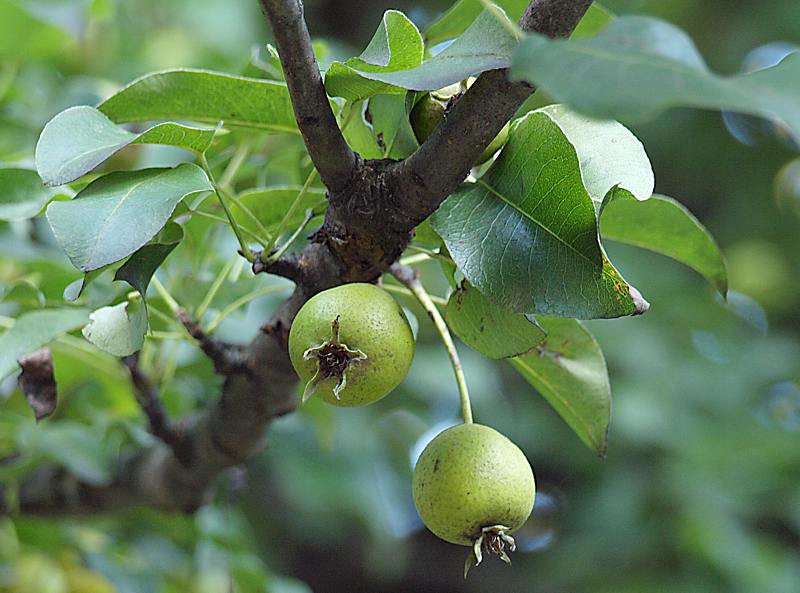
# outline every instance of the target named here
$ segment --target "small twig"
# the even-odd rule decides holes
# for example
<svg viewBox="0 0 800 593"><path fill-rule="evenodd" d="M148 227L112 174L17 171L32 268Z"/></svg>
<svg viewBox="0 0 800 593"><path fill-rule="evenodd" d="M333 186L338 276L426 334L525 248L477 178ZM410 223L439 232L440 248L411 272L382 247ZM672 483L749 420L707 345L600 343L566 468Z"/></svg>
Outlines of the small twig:
<svg viewBox="0 0 800 593"><path fill-rule="evenodd" d="M270 263L263 263L261 260L262 256L257 253L258 257L252 267L253 274L266 273L273 274L294 281L296 284L302 280L303 269L300 264L300 260L296 254L285 255ZM267 257L262 258L267 260Z"/></svg>
<svg viewBox="0 0 800 593"><path fill-rule="evenodd" d="M206 333L198 322L191 317L185 309L178 309L176 315L187 331L197 342L200 348L212 362L216 372L221 375L228 376L247 372L247 366L236 347L221 342L213 338Z"/></svg>
<svg viewBox="0 0 800 593"><path fill-rule="evenodd" d="M173 425L168 416L161 400L157 389L149 378L140 368L138 354L135 354L124 359L125 364L129 370L131 378L135 391L136 400L144 412L148 420L149 430L152 434L169 446L180 463L186 466L191 465L192 457L191 442L182 427Z"/></svg>

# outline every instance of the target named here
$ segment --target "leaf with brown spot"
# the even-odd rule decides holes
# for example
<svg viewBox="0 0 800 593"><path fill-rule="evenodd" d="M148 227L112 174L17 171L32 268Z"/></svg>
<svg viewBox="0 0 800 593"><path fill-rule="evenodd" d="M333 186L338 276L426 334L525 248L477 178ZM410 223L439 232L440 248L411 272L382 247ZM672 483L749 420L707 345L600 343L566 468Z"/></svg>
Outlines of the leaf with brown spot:
<svg viewBox="0 0 800 593"><path fill-rule="evenodd" d="M465 343L488 357L495 359L507 358L527 353L545 338L545 333L530 317L503 309L490 301L476 288L465 281L451 296L448 302L446 312L447 323L456 335Z"/></svg>
<svg viewBox="0 0 800 593"><path fill-rule="evenodd" d="M605 360L599 345L585 327L576 319L545 317L539 317L539 321L547 334L547 339L529 354L511 359L512 365L548 402L572 429L582 441L599 455L604 457L607 446L607 436L611 410L611 392Z"/></svg>

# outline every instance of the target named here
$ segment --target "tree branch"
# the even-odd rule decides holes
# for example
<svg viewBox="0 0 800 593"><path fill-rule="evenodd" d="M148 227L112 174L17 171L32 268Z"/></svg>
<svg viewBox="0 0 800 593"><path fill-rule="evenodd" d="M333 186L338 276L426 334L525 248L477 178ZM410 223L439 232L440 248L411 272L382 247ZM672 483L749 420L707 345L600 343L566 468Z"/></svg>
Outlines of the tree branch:
<svg viewBox="0 0 800 593"><path fill-rule="evenodd" d="M170 447L176 458L184 465L188 465L191 461L191 451L185 431L180 427L175 427L170 420L162 404L158 391L149 378L139 367L138 353L124 359L124 362L130 373L132 382L136 393L136 399L148 419L149 431L163 442Z"/></svg>
<svg viewBox="0 0 800 593"><path fill-rule="evenodd" d="M200 348L212 362L216 373L225 376L243 372L247 370L239 348L218 341L207 334L197 322L183 309L178 309L176 315L187 331L197 342Z"/></svg>
<svg viewBox="0 0 800 593"><path fill-rule="evenodd" d="M309 153L325 185L331 190L338 190L346 185L357 163L357 157L347 144L339 128L327 97L306 24L301 0L260 0L262 8L271 25L298 125Z"/></svg>
<svg viewBox="0 0 800 593"><path fill-rule="evenodd" d="M519 23L521 28L527 32L536 32L552 38L568 38L572 33L581 19L592 4L592 0L534 0L528 6Z"/></svg>
<svg viewBox="0 0 800 593"><path fill-rule="evenodd" d="M78 515L102 513L144 506L167 511L191 512L206 502L212 484L222 472L243 463L263 448L263 438L271 419L293 410L296 400L296 379L285 350L273 336L262 333L249 345L247 363L249 372L227 376L220 401L187 426L186 437L187 462L181 462L170 447L162 443L143 449L120 461L114 478L105 485L89 484L66 472L63 468L48 466L37 471L24 482L19 492L20 512L44 515Z"/></svg>

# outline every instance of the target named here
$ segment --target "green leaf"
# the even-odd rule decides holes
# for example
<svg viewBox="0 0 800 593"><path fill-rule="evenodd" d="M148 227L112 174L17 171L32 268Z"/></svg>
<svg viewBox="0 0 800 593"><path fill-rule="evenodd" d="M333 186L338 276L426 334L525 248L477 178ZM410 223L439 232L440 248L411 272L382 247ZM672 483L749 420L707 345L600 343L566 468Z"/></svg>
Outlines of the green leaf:
<svg viewBox="0 0 800 593"><path fill-rule="evenodd" d="M372 122L373 132L382 152L381 156L399 160L410 156L419 146L417 139L409 119L409 106L406 95L378 95L370 99L368 111Z"/></svg>
<svg viewBox="0 0 800 593"><path fill-rule="evenodd" d="M605 360L599 345L594 338L580 322L574 319L541 317L539 321L547 334L546 340L531 353L510 360L515 369L542 395L585 444L603 457L607 448L607 437L611 411L611 392Z"/></svg>
<svg viewBox="0 0 800 593"><path fill-rule="evenodd" d="M238 195L240 203L256 216L268 231L275 229L279 224L295 199L301 191L302 187L270 187L248 190ZM309 188L295 212L295 217L288 221L288 228L297 227L304 221L306 209L318 209L326 204L325 191L317 188ZM236 204L231 204L231 210L237 220L242 221L247 227L249 218Z"/></svg>
<svg viewBox="0 0 800 593"><path fill-rule="evenodd" d="M81 327L86 323L88 316L88 311L84 309L66 308L34 311L23 315L18 318L13 326L0 336L0 381L18 368L17 360L45 346L60 336Z"/></svg>
<svg viewBox="0 0 800 593"><path fill-rule="evenodd" d="M140 350L144 342L144 338L148 325L147 311L143 299L125 301L114 306L104 307L93 312L89 317L90 321L82 330L84 337L90 342L102 350L114 356L122 357L130 355Z"/></svg>
<svg viewBox="0 0 800 593"><path fill-rule="evenodd" d="M36 171L21 169L9 168L0 170L0 220L22 220L34 217L57 195L62 192L44 186Z"/></svg>
<svg viewBox="0 0 800 593"><path fill-rule="evenodd" d="M116 125L101 112L89 106L77 106L62 111L47 123L43 130L36 148L36 164L38 172L45 184L52 186L62 185L77 179L90 171L123 148L131 144L159 144L175 146L202 154L210 145L215 133L214 129L196 128L174 123L161 123L139 134L132 133Z"/></svg>
<svg viewBox="0 0 800 593"><path fill-rule="evenodd" d="M395 93L404 95L406 90L365 77L361 73L385 73L414 68L422 63L424 50L421 36L416 26L400 11L390 10L385 13L377 30L369 44L362 54L343 63L339 62L332 63L325 76L325 86L329 95L340 97L353 102L360 101L377 94Z"/></svg>
<svg viewBox="0 0 800 593"><path fill-rule="evenodd" d="M72 282L65 287L63 293L63 297L65 301L72 302L77 301L81 296L86 288L108 269L110 264L86 273L80 278Z"/></svg>
<svg viewBox="0 0 800 593"><path fill-rule="evenodd" d="M483 11L485 7L480 0L459 0L442 16L427 27L424 33L426 44L434 45L446 40L453 39L463 34ZM522 15L528 4L528 0L495 0L491 2L504 10L510 19L517 21Z"/></svg>
<svg viewBox="0 0 800 593"><path fill-rule="evenodd" d="M372 126L366 119L367 101L355 103L347 103L344 114L341 119L343 123L342 128L342 132L349 146L364 159L379 159L383 157L383 154L374 135Z"/></svg>
<svg viewBox="0 0 800 593"><path fill-rule="evenodd" d="M729 110L778 120L788 127L795 140L800 140L800 52L792 53L774 67L730 77L722 77L709 70L693 43L683 31L668 23L650 17L619 17L595 37L571 40L553 40L534 34L521 43L514 57L512 75L535 84L554 99L590 116L623 120L638 121L653 117L671 107L691 107Z"/></svg>
<svg viewBox="0 0 800 593"><path fill-rule="evenodd" d="M432 45L460 36L474 21L484 9L483 3L479 0L459 0L444 14L425 29L424 36L427 44ZM596 34L601 30L614 18L613 14L596 2L594 2L579 23L573 34L572 38L591 36ZM518 21L529 4L529 0L493 0L493 4L503 9L511 20Z"/></svg>
<svg viewBox="0 0 800 593"><path fill-rule="evenodd" d="M90 184L71 201L51 203L47 210L47 218L57 240L75 266L86 273L130 256L156 235L165 225L178 203L187 196L199 192L213 190L203 170L192 164L185 163L171 169L149 169L131 172L115 172L100 178Z"/></svg>
<svg viewBox="0 0 800 593"><path fill-rule="evenodd" d="M615 121L591 119L578 114L562 105L551 105L538 110L544 113L556 123L575 149L579 160L583 182L598 211L611 190L622 190L638 200L646 200L652 195L655 181L650 161L640 141L626 128Z"/></svg>
<svg viewBox="0 0 800 593"><path fill-rule="evenodd" d="M488 70L510 67L511 57L518 42L515 35L511 33L512 24L505 16L501 18L491 11L484 11L464 33L444 50L415 68L393 72L370 72L360 69L356 70L362 77L412 90L437 90Z"/></svg>
<svg viewBox="0 0 800 593"><path fill-rule="evenodd" d="M446 310L446 319L449 326L462 341L487 357L495 359L507 358L527 353L545 338L545 333L535 322L522 314L510 312L496 306L487 299L474 287L465 282L451 294Z"/></svg>
<svg viewBox="0 0 800 593"><path fill-rule="evenodd" d="M99 105L98 109L116 123L137 122L155 120L187 120L215 125L222 120L226 125L259 129L274 132L298 133L286 84L279 82L235 76L203 70L178 69L148 74L134 81Z"/></svg>
<svg viewBox="0 0 800 593"><path fill-rule="evenodd" d="M38 457L63 465L70 473L91 484L100 485L111 479L114 459L117 454L116 448L108 446L98 428L66 420L37 424L31 423L22 427L16 435L17 447L27 455Z"/></svg>
<svg viewBox="0 0 800 593"><path fill-rule="evenodd" d="M0 302L15 303L28 308L38 308L44 306L46 300L44 295L34 283L29 280L24 279L6 287L4 291L0 291Z"/></svg>
<svg viewBox="0 0 800 593"><path fill-rule="evenodd" d="M434 230L443 238L454 261L469 281L498 306L518 312L586 318L605 318L642 313L649 307L636 290L626 283L606 258L599 243L597 223L593 202L584 188L576 152L555 122L544 112L531 112L513 124L507 143L490 169L478 182L464 185L446 200L434 214L431 220Z"/></svg>
<svg viewBox="0 0 800 593"><path fill-rule="evenodd" d="M780 169L776 176L774 185L775 197L776 201L780 207L795 213L800 212L800 158L796 158L785 165Z"/></svg>
<svg viewBox="0 0 800 593"><path fill-rule="evenodd" d="M184 235L182 227L175 223L169 223L157 237L134 253L116 272L113 280L124 280L133 287L144 297L152 277L163 262L182 240Z"/></svg>
<svg viewBox="0 0 800 593"><path fill-rule="evenodd" d="M601 238L630 244L663 254L687 265L706 278L724 296L727 291L727 275L725 263L718 246L708 231L685 207L673 199L663 196L654 196L646 202L639 202L623 192L614 196L605 207L600 220Z"/></svg>
<svg viewBox="0 0 800 593"><path fill-rule="evenodd" d="M0 60L19 60L28 61L50 57L59 54L72 40L66 31L33 15L13 0L0 0Z"/></svg>
<svg viewBox="0 0 800 593"><path fill-rule="evenodd" d="M593 2L584 16L580 21L570 37L571 39L575 39L594 36L604 29L616 18L614 14L597 2Z"/></svg>

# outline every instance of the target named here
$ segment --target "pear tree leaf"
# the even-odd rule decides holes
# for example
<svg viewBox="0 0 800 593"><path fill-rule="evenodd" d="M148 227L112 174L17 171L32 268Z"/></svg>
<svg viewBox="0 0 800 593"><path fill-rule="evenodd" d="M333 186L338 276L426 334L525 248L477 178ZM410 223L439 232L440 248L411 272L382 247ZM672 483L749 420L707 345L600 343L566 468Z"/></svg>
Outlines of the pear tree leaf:
<svg viewBox="0 0 800 593"><path fill-rule="evenodd" d="M425 29L424 34L426 43L432 46L447 40L454 39L463 34L486 8L480 0L459 0L437 20L433 22ZM493 4L503 9L511 20L516 21L521 17L530 0L493 0Z"/></svg>
<svg viewBox="0 0 800 593"><path fill-rule="evenodd" d="M45 346L60 336L79 328L85 324L88 318L89 310L74 308L63 308L61 309L47 309L34 311L24 314L18 318L13 326L0 336L0 381L18 369L18 360Z"/></svg>
<svg viewBox="0 0 800 593"><path fill-rule="evenodd" d="M86 273L128 257L150 241L165 225L178 204L187 196L200 192L212 190L211 184L202 169L192 164L184 163L175 168L165 169L148 169L130 172L114 172L92 182L71 201L51 203L47 210L47 218L57 240L75 266Z"/></svg>
<svg viewBox="0 0 800 593"><path fill-rule="evenodd" d="M584 185L594 203L598 211L611 190L622 190L638 200L646 200L652 195L655 182L651 164L642 144L629 130L616 121L591 119L576 113L565 106L556 104L539 109L555 122L576 150L580 165Z"/></svg>
<svg viewBox="0 0 800 593"><path fill-rule="evenodd" d="M475 288L464 282L449 298L446 310L446 319L449 326L462 341L487 357L494 359L508 358L527 353L545 338L545 334L535 321L522 314L510 312L500 308L487 299Z"/></svg>
<svg viewBox="0 0 800 593"><path fill-rule="evenodd" d="M0 172L0 220L8 221L29 219L34 217L56 196L60 194L68 194L71 198L72 194L70 189L62 190L55 189L44 186L36 171L16 168L2 168Z"/></svg>
<svg viewBox="0 0 800 593"><path fill-rule="evenodd" d="M516 312L582 318L607 318L643 313L649 304L625 281L607 259L600 245L594 205L584 185L577 153L557 124L544 112L530 112L512 125L508 141L492 166L477 182L464 185L442 203L431 219L434 230L442 237L455 263L471 284L497 305Z"/></svg>
<svg viewBox="0 0 800 593"><path fill-rule="evenodd" d="M89 322L82 330L84 337L90 342L102 350L114 356L121 357L129 356L141 349L148 326L147 310L143 299L138 298L110 306L101 308L89 314Z"/></svg>
<svg viewBox="0 0 800 593"><path fill-rule="evenodd" d="M34 283L27 279L22 279L6 287L0 294L0 302L11 303L15 303L24 307L38 308L44 306L46 300L44 294Z"/></svg>
<svg viewBox="0 0 800 593"><path fill-rule="evenodd" d="M488 70L506 68L511 65L511 57L518 43L516 36L511 32L513 25L505 16L487 10L482 12L470 27L457 39L442 51L416 67L392 72L374 72L361 69L356 70L362 77L396 86L404 89L424 91L437 90Z"/></svg>
<svg viewBox="0 0 800 593"><path fill-rule="evenodd" d="M380 148L373 130L372 124L368 122L366 118L368 106L368 100L354 103L347 102L342 118L342 133L349 146L364 159L379 159L383 157L383 153Z"/></svg>
<svg viewBox="0 0 800 593"><path fill-rule="evenodd" d="M14 0L0 0L0 61L7 60L21 60L28 61L47 58L54 56L63 51L65 47L72 43L72 39L66 31L34 15Z"/></svg>
<svg viewBox="0 0 800 593"><path fill-rule="evenodd" d="M31 457L61 464L71 473L90 484L99 485L106 483L111 479L114 466L114 461L118 453L115 447L111 447L105 442L103 433L95 427L68 420L61 420L57 422L25 425L16 433L16 446Z"/></svg>
<svg viewBox="0 0 800 593"><path fill-rule="evenodd" d="M222 121L228 126L244 127L279 133L298 133L286 83L231 75L204 70L186 69L177 69L148 74L132 82L98 106L98 110L117 123L139 122L157 120L185 120L214 125Z"/></svg>
<svg viewBox="0 0 800 593"><path fill-rule="evenodd" d="M664 196L654 196L646 202L639 202L625 193L614 195L604 209L600 219L601 238L633 245L665 255L685 264L699 273L725 297L727 290L727 272L721 251L712 236L690 211L674 199Z"/></svg>
<svg viewBox="0 0 800 593"><path fill-rule="evenodd" d="M373 133L382 152L381 156L393 159L400 160L409 156L420 146L409 119L409 104L405 95L377 95L369 100L368 112L372 121Z"/></svg>
<svg viewBox="0 0 800 593"><path fill-rule="evenodd" d="M481 0L459 0L446 12L442 16L427 27L424 32L424 37L427 44L434 45L459 36L472 24L485 8ZM603 29L614 17L609 11L595 1L579 23L572 37L591 36ZM493 4L503 9L511 20L518 21L529 4L529 0L493 0Z"/></svg>
<svg viewBox="0 0 800 593"><path fill-rule="evenodd" d="M63 293L64 300L68 302L73 302L78 300L81 296L86 288L97 278L111 266L110 264L97 269L87 272L80 278L72 282L65 287Z"/></svg>
<svg viewBox="0 0 800 593"><path fill-rule="evenodd" d="M797 142L800 138L800 51L790 54L773 67L725 78L710 71L694 44L685 32L671 24L651 17L626 16L617 18L594 37L566 40L552 40L540 35L531 35L521 43L514 56L511 75L534 84L556 100L590 116L628 121L640 121L651 118L672 107L690 107L733 111L780 121Z"/></svg>
<svg viewBox="0 0 800 593"><path fill-rule="evenodd" d="M598 2L593 2L583 17L580 21L570 37L571 39L575 39L594 36L607 27L610 22L617 17L612 12Z"/></svg>
<svg viewBox="0 0 800 593"><path fill-rule="evenodd" d="M541 317L537 319L547 335L544 341L532 351L526 355L510 359L512 365L548 402L584 443L603 457L607 449L607 436L611 412L611 392L606 363L599 345L583 324L574 319Z"/></svg>
<svg viewBox="0 0 800 593"><path fill-rule="evenodd" d="M175 223L169 223L153 240L136 251L116 272L113 280L124 280L134 288L144 297L147 291L150 282L157 269L177 246L183 238L183 228Z"/></svg>
<svg viewBox="0 0 800 593"><path fill-rule="evenodd" d="M164 123L154 126L139 134L127 131L114 123L98 110L88 106L75 106L58 114L45 125L36 148L36 165L39 174L46 185L55 186L72 182L90 171L126 146L133 144L161 144L179 147L198 153L204 152L210 145L215 133L214 129L191 127L175 123Z"/></svg>
<svg viewBox="0 0 800 593"><path fill-rule="evenodd" d="M390 10L385 13L377 30L367 47L360 56L350 59L345 62L333 62L327 72L325 78L325 84L328 95L342 97L351 102L361 101L377 94L406 94L405 89L371 79L363 73L385 73L414 68L422 64L424 51L422 38L416 26L400 11Z"/></svg>

